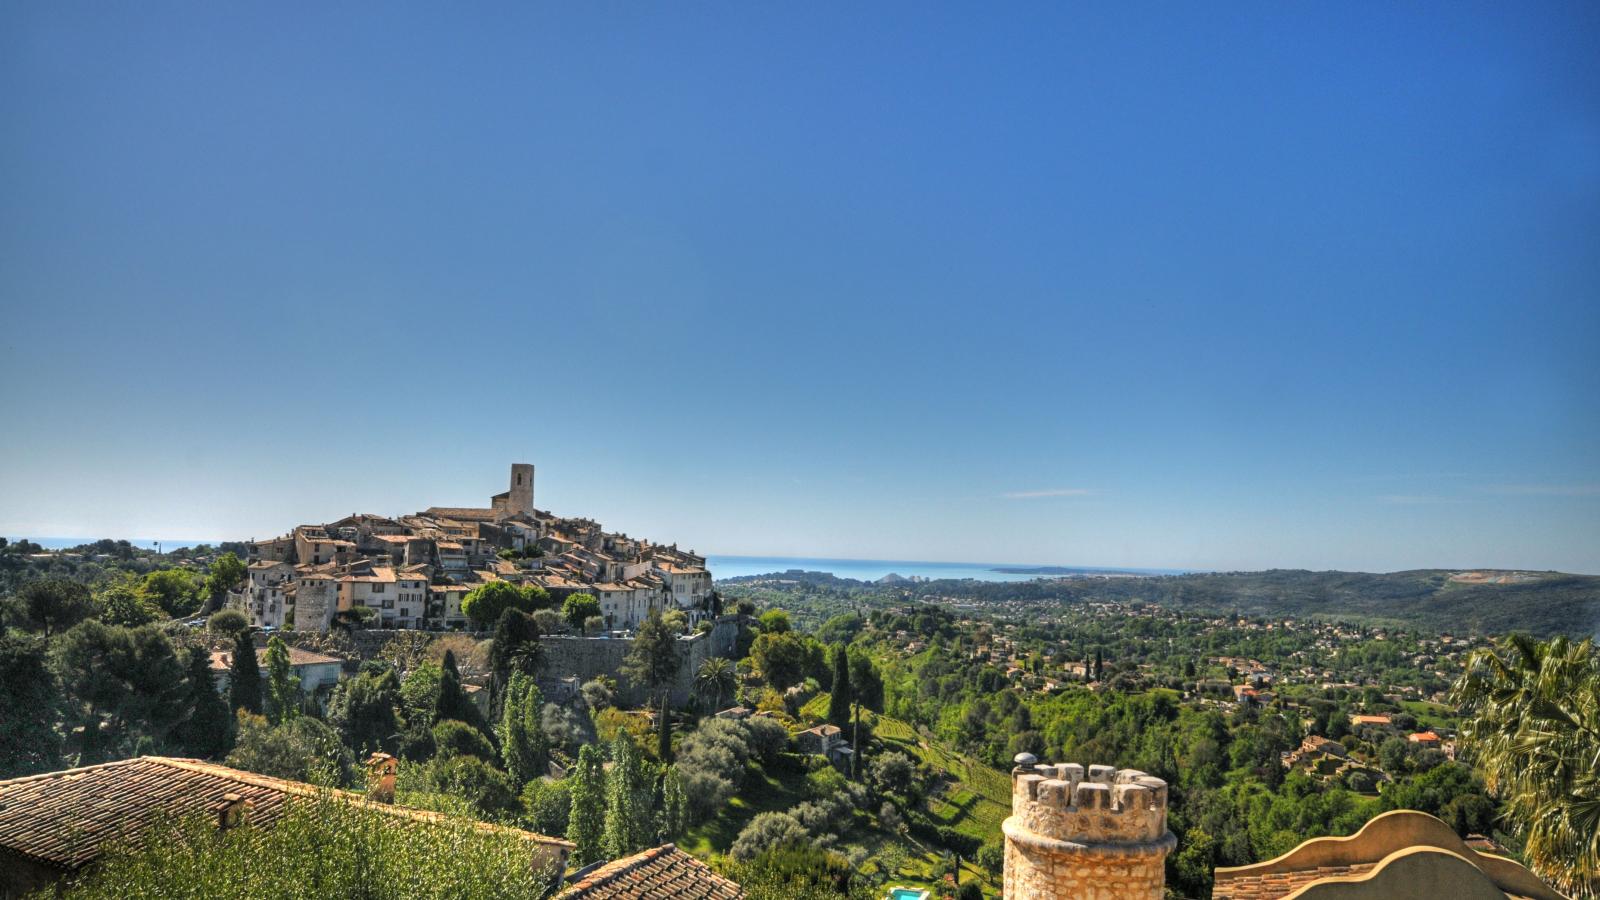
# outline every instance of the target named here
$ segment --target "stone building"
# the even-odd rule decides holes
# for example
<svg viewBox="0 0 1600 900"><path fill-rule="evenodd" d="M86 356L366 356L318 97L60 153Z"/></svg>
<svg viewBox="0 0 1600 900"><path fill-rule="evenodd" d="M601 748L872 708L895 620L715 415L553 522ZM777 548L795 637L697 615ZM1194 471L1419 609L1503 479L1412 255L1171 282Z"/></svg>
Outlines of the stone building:
<svg viewBox="0 0 1600 900"><path fill-rule="evenodd" d="M1161 900L1164 894L1166 857L1177 843L1166 824L1168 789L1165 781L1137 770L1078 764L1040 765L1032 754L1018 754L1013 772L1013 814L1002 825L1005 840L1003 897L1007 900Z"/></svg>

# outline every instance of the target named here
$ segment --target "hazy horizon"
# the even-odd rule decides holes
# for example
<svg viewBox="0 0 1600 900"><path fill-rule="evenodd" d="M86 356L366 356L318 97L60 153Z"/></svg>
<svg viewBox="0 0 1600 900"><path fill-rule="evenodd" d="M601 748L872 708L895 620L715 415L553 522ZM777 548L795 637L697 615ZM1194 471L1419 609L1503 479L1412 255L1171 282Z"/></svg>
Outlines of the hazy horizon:
<svg viewBox="0 0 1600 900"><path fill-rule="evenodd" d="M538 506L686 548L732 555L930 560L1015 559L1144 568L1397 570L1454 566L1600 572L1600 4L1422 3L1403 7L921 6L824 7L520 5L461 10L356 4L298 9L17 3L0 31L0 308L0 535L268 535L350 514L485 504L515 460L538 465Z"/></svg>

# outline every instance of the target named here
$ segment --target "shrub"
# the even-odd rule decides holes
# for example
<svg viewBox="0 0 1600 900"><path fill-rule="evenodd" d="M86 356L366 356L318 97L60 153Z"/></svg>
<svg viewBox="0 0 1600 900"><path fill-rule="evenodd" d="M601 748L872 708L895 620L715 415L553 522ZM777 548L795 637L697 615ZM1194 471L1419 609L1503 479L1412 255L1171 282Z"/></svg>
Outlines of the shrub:
<svg viewBox="0 0 1600 900"><path fill-rule="evenodd" d="M230 637L249 627L249 623L243 613L235 609L224 609L212 615L206 623L207 630L213 633Z"/></svg>
<svg viewBox="0 0 1600 900"><path fill-rule="evenodd" d="M748 861L767 851L805 845L808 837L806 831L792 815L782 812L766 812L758 815L748 823L735 840L730 849L730 857L736 861Z"/></svg>
<svg viewBox="0 0 1600 900"><path fill-rule="evenodd" d="M781 723L770 717L753 717L743 722L747 736L747 745L752 753L762 762L763 766L770 766L777 762L784 751L788 749L790 738L788 730Z"/></svg>
<svg viewBox="0 0 1600 900"><path fill-rule="evenodd" d="M484 760L493 760L495 756L492 746L482 732L462 722L454 720L443 720L434 726L432 733L437 755L445 759L458 756L472 756Z"/></svg>
<svg viewBox="0 0 1600 900"><path fill-rule="evenodd" d="M571 799L567 783L563 780L559 781L540 778L529 781L524 787L521 797L524 810L523 820L526 826L536 832L547 835L564 835L568 828Z"/></svg>
<svg viewBox="0 0 1600 900"><path fill-rule="evenodd" d="M270 776L298 781L338 784L348 783L353 760L350 751L343 745L337 732L321 721L307 716L299 716L273 727L264 717L240 711L238 718L238 735L234 750L226 759L226 765Z"/></svg>
<svg viewBox="0 0 1600 900"><path fill-rule="evenodd" d="M507 775L476 756L437 757L430 765L432 783L438 792L460 800L479 818L493 820L510 820L522 811L521 803Z"/></svg>
<svg viewBox="0 0 1600 900"><path fill-rule="evenodd" d="M856 866L840 854L813 847L790 846L764 852L750 860L733 865L729 874L743 887L748 900L836 900L840 898L857 896L861 886L857 883Z"/></svg>

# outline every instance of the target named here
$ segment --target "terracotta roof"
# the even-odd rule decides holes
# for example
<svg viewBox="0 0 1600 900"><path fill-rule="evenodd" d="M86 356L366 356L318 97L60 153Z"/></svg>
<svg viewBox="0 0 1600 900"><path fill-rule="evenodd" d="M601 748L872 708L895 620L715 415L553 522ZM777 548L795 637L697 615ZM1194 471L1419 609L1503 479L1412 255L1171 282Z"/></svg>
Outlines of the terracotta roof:
<svg viewBox="0 0 1600 900"><path fill-rule="evenodd" d="M1312 882L1325 877L1358 875L1373 869L1373 863L1344 866L1327 866L1275 873L1233 876L1217 873L1212 895L1213 900L1276 900L1282 898Z"/></svg>
<svg viewBox="0 0 1600 900"><path fill-rule="evenodd" d="M291 666L326 664L343 664L344 660L338 657L330 656L309 651L296 647L287 647ZM213 651L210 655L210 668L214 671L227 671L232 667L232 651ZM258 647L255 651L259 665L264 673L266 649Z"/></svg>
<svg viewBox="0 0 1600 900"><path fill-rule="evenodd" d="M32 860L61 869L75 869L97 858L106 844L123 839L136 840L142 832L162 817L217 813L231 793L251 803L250 822L267 825L279 818L290 799L318 797L319 789L311 785L279 779L196 760L146 756L116 762L0 781L0 847ZM366 801L358 795L336 790L332 795L387 814L417 822L448 821L441 814ZM483 829L520 835L565 853L573 847L569 842L503 826L478 824Z"/></svg>
<svg viewBox="0 0 1600 900"><path fill-rule="evenodd" d="M557 895L556 900L697 900L735 900L747 896L738 884L719 875L702 862L669 843L607 864L585 876Z"/></svg>
<svg viewBox="0 0 1600 900"><path fill-rule="evenodd" d="M493 519L500 515L498 511L488 508L459 508L431 507L424 511L424 515L459 520Z"/></svg>

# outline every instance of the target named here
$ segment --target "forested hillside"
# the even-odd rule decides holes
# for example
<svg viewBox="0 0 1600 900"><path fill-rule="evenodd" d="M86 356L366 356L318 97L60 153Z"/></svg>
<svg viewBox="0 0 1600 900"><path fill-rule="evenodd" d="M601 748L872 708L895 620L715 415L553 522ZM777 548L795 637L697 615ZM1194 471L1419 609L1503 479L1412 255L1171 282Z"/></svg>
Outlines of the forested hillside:
<svg viewBox="0 0 1600 900"><path fill-rule="evenodd" d="M980 601L1079 600L1141 601L1197 612L1237 612L1252 616L1314 617L1405 626L1431 632L1497 634L1519 631L1541 636L1560 634L1581 637L1595 634L1600 627L1600 577L1557 573L1484 573L1489 581L1462 581L1455 570L1416 570L1382 574L1293 570L1273 570L1152 577L1074 578L1012 583L980 582L929 582L908 589L912 596L924 598L958 595ZM1507 583L1494 583L1496 575Z"/></svg>

